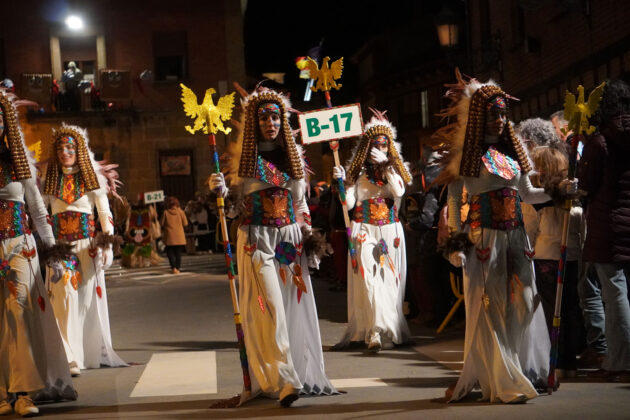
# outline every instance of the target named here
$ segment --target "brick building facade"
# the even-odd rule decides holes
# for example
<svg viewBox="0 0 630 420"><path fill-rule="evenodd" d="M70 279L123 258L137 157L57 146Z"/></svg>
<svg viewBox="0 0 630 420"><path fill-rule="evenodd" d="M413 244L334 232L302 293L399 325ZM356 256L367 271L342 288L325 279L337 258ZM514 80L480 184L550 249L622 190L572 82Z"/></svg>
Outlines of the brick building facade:
<svg viewBox="0 0 630 420"><path fill-rule="evenodd" d="M466 74L484 81L491 78L498 82L507 92L521 100L512 107L512 119L516 121L535 116L546 118L552 113L562 109L566 90L575 91L579 83L588 91L608 78L629 78L630 72L630 9L624 0L483 0L447 1L440 5L429 1L417 1L415 15L376 39L370 40L352 57L359 70L361 103L390 110L389 115L398 127L406 158L413 160L420 158L420 144L442 124L435 115L444 104L445 83L454 82L454 67L458 67ZM443 7L449 8L450 22L458 27L459 36L454 47L440 49L436 28L437 17L443 12Z"/></svg>
<svg viewBox="0 0 630 420"><path fill-rule="evenodd" d="M64 122L88 128L92 148L97 157L120 164L119 172L124 183L123 192L131 198L143 192L161 189L182 199L192 198L194 192L204 190L204 182L210 171L210 159L205 135L190 135L183 128L189 123L182 112L180 83L186 84L202 98L206 88L213 87L223 94L230 92L233 80L243 83L245 76L241 2L232 0L192 1L175 2L160 0L122 1L68 1L64 9L53 9L53 2L26 0L5 5L3 23L0 27L0 78L8 77L14 81L17 93L22 97L38 100L44 112L31 112L21 121L28 143L50 139L51 129ZM63 90L62 75L69 61L75 61L86 79L80 90L80 108L69 110L50 98L50 82L55 79ZM63 21L72 13L81 16L85 23L82 29L74 31L67 28ZM189 175L177 175L166 167L177 160L187 162L180 172ZM96 101L90 87L90 81L100 92L102 101ZM225 136L218 135L218 142L225 142Z"/></svg>

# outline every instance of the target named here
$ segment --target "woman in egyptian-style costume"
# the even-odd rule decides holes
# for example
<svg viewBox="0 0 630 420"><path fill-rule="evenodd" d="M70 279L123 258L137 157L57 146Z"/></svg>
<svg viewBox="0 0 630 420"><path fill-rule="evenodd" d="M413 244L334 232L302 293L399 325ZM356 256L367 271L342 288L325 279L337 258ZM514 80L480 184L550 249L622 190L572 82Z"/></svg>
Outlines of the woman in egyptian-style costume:
<svg viewBox="0 0 630 420"><path fill-rule="evenodd" d="M451 85L448 94L453 103L441 115L457 119L438 131L435 137L444 147L444 169L436 183L448 183L448 225L451 232L446 253L453 265L463 266L466 313L466 329L463 370L457 383L446 391L447 400L454 401L464 398L478 383L485 401L510 403L523 402L538 395L533 383L544 382L548 373L550 344L539 295L536 289L532 259L534 254L524 229L520 200L532 204L547 202L550 198L543 189L532 187L528 174L532 168L522 144L516 136L508 119L508 100L512 98L493 82L482 84L475 80L465 82L457 71L458 84ZM459 218L463 187L467 191L470 208L467 221L463 226Z"/></svg>
<svg viewBox="0 0 630 420"><path fill-rule="evenodd" d="M68 246L57 246L47 219L47 213L36 183L36 171L27 151L18 121L17 106L37 104L19 100L10 92L0 88L0 415L15 412L23 416L30 416L40 412L32 400L47 400L76 399L77 395L72 383L62 341L41 275L35 240L29 228L28 217L32 221L42 242L39 255L51 268L49 281L57 282L63 272L61 262L69 252ZM15 399L14 407L9 403L9 399ZM27 216L26 205L30 211Z"/></svg>
<svg viewBox="0 0 630 420"><path fill-rule="evenodd" d="M241 215L242 222L238 230L237 247L237 259L239 276L239 293L244 334L252 386L252 397L261 393L272 398L278 398L282 406L289 407L301 394L328 395L336 393L325 372L317 314L308 265L317 266L317 256L311 250L312 241L310 215L305 196L305 169L300 147L296 144L288 121L290 105L285 96L273 90L259 87L244 99L240 136L230 152L231 158L226 167L227 179L236 204L229 216ZM228 191L222 174L213 174L210 178L210 189L225 196ZM246 394L242 393L241 404L246 400Z"/></svg>
<svg viewBox="0 0 630 420"><path fill-rule="evenodd" d="M63 338L72 375L79 375L81 369L98 368L102 365L113 367L126 366L125 362L117 355L112 346L104 271L111 265L113 257L114 229L107 193L112 190L112 183L105 174L105 168L94 161L92 153L89 149L87 131L78 126L64 125L54 131L49 148L47 166L43 169L44 179L41 186L45 203L50 206L53 231L57 240L70 243L76 256L66 262L66 270L62 280L54 284L48 283L56 318ZM95 205L102 230L97 236L93 210Z"/></svg>
<svg viewBox="0 0 630 420"><path fill-rule="evenodd" d="M377 352L384 348L390 348L395 344L402 344L410 338L410 332L403 313L403 304L406 280L406 263L404 229L398 219L398 209L407 184L411 184L412 178L402 159L399 146L396 142L396 129L380 111L372 110L374 115L365 128L365 132L353 155L349 165L347 178L343 167L334 167L333 178L342 178L348 182L346 198L349 210L354 208L352 224L352 238L356 251L356 267L350 259L348 266L348 324L344 337L334 348L343 348L352 341L364 341L371 352Z"/></svg>

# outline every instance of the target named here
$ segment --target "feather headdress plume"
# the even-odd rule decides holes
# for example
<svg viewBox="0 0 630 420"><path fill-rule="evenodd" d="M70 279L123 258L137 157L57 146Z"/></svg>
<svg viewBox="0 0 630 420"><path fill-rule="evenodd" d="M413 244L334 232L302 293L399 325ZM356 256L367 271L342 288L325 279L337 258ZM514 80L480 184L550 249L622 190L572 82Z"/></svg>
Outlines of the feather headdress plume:
<svg viewBox="0 0 630 420"><path fill-rule="evenodd" d="M386 136L389 140L388 153L393 166L396 171L403 179L405 183L412 184L412 179L406 163L402 160L400 143L396 142L397 136L397 131L386 116L386 111L380 111L370 107L369 109L374 114L364 128L364 134L360 141L353 151L351 160L348 166L348 180L352 183L356 182L364 167L370 149L371 141L380 135Z"/></svg>

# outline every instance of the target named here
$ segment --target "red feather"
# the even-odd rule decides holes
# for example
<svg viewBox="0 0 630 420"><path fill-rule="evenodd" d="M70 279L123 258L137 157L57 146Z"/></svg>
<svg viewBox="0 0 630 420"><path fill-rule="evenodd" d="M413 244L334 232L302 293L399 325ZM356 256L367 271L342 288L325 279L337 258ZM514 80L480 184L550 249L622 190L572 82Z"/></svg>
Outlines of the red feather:
<svg viewBox="0 0 630 420"><path fill-rule="evenodd" d="M102 298L102 288L99 286L96 287L96 292L99 298Z"/></svg>

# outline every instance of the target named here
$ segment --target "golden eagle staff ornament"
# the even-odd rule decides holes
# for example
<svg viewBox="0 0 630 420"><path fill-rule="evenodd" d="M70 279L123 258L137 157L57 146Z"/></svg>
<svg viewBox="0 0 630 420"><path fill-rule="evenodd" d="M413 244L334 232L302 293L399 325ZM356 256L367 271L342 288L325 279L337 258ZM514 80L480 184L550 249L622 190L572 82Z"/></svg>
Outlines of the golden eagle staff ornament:
<svg viewBox="0 0 630 420"><path fill-rule="evenodd" d="M186 115L195 119L193 126L184 126L191 135L200 130L207 134L212 154L214 173L219 173L220 169L215 134L220 130L227 135L232 129L224 126L222 122L230 120L234 103L234 93L221 97L215 106L211 96L217 92L211 88L207 89L202 103L198 104L195 92L181 83L183 108ZM225 255L225 260L230 287L239 351L244 383L244 392L251 393L251 383L245 346L238 297L236 289L234 263L230 245L225 213L225 206L223 197L217 196L217 205L219 212Z"/></svg>
<svg viewBox="0 0 630 420"><path fill-rule="evenodd" d="M575 176L578 144L584 133L591 134L596 128L589 123L589 119L595 113L601 100L605 83L602 83L593 90L589 96L588 102L584 103L584 89L582 85L577 86L578 94L577 102L574 95L568 91L565 96L564 117L568 122L568 128L562 130L566 135L569 131L573 133L571 137L571 149L568 172L568 179L573 180ZM567 245L569 230L569 218L572 205L572 199L565 199L561 246L561 255L557 275L557 283L555 303L551 334L550 366L548 380L548 392L550 395L557 386L555 372L558 356L559 337L561 320L561 310L563 286L567 256Z"/></svg>
<svg viewBox="0 0 630 420"><path fill-rule="evenodd" d="M338 90L343 86L335 81L340 78L342 74L343 64L343 57L335 61L329 66L330 57L327 56L323 59L321 68L318 67L317 62L310 57L307 57L306 67L309 71L309 78L315 80L315 86L311 87L312 92L323 91L326 99L327 108L332 108L332 104L330 94L330 88ZM352 239L350 220L349 220L345 189L343 180L339 178L338 183L339 196L343 207L344 220L348 239L348 246L353 270L358 270L358 266L356 256L356 251ZM341 165L338 151L339 145L338 140L331 140L328 144L333 152L336 167Z"/></svg>

